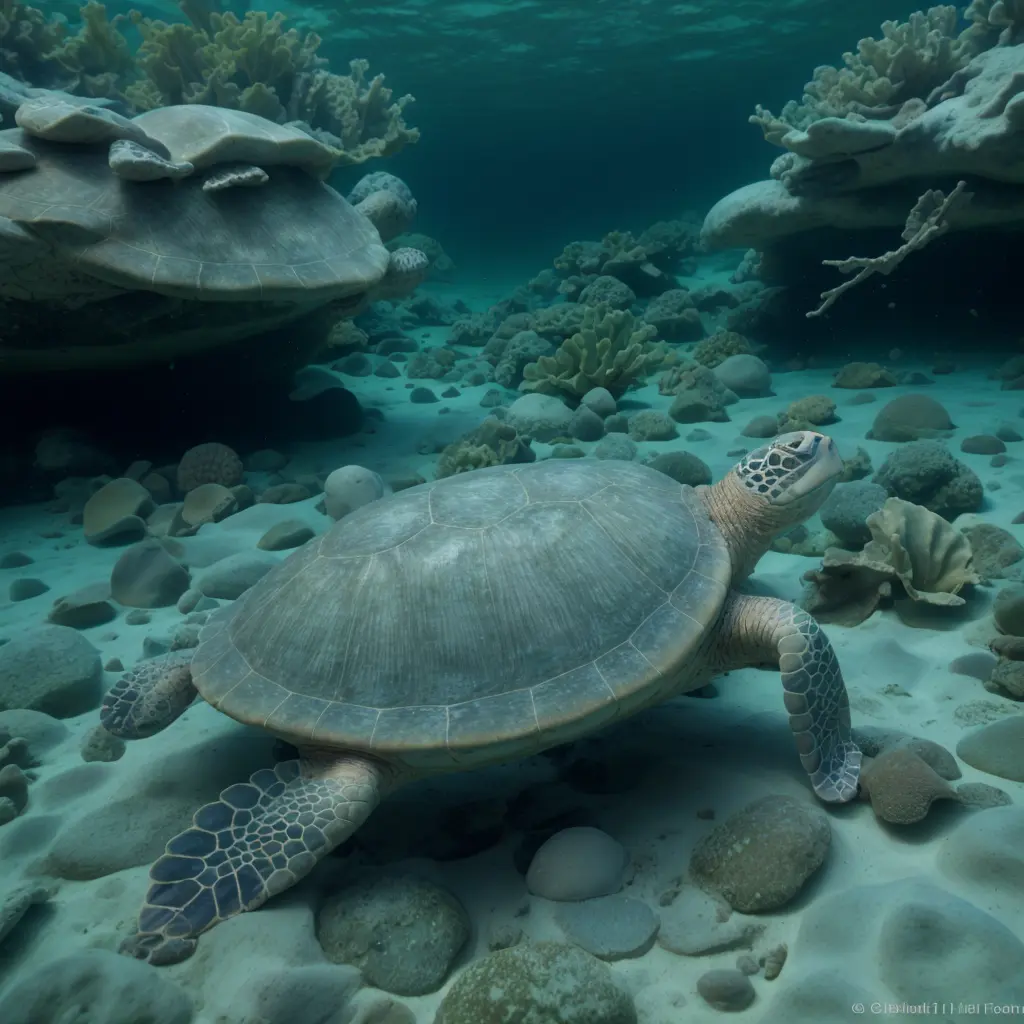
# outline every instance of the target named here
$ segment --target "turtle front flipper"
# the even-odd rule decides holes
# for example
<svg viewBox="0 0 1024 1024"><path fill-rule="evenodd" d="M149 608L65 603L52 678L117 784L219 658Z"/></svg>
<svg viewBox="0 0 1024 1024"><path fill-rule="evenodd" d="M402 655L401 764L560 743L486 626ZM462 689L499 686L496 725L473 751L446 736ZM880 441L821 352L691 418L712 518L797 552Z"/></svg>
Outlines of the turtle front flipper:
<svg viewBox="0 0 1024 1024"><path fill-rule="evenodd" d="M840 666L830 642L814 618L791 603L771 598L734 595L728 603L719 646L724 667L738 667L778 659L785 695L785 704L802 764L818 797L826 802L845 803L857 797L862 754L852 738L849 702Z"/></svg>
<svg viewBox="0 0 1024 1024"><path fill-rule="evenodd" d="M120 952L159 965L178 963L195 951L198 936L223 920L258 907L305 876L318 861L357 830L379 803L386 769L357 755L342 755L328 761L289 761L254 773L248 782L231 786L221 793L219 800L201 807L194 816L192 827L173 838L150 870L151 884L139 916L137 932L122 942Z"/></svg>
<svg viewBox="0 0 1024 1024"><path fill-rule="evenodd" d="M115 686L110 689L103 699L100 711L101 723L108 732L123 739L139 739L148 737L164 729L181 715L197 696L190 670L193 653L192 649L173 652L142 662L123 674Z"/></svg>

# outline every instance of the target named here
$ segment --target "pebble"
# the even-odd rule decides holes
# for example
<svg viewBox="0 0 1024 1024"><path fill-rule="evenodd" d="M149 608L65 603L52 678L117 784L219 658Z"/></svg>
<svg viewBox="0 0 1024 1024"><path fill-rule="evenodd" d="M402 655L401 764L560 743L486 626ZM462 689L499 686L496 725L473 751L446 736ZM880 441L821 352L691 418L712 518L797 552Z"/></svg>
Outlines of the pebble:
<svg viewBox="0 0 1024 1024"><path fill-rule="evenodd" d="M599 829L587 826L566 828L552 836L537 850L527 872L526 881L528 890L533 894L554 901L575 901L615 894L621 889L629 859L628 853L619 842Z"/></svg>
<svg viewBox="0 0 1024 1024"><path fill-rule="evenodd" d="M660 923L658 916L645 902L631 897L611 895L594 899L562 904L555 913L555 920L569 940L602 960L611 961L642 956L653 945Z"/></svg>

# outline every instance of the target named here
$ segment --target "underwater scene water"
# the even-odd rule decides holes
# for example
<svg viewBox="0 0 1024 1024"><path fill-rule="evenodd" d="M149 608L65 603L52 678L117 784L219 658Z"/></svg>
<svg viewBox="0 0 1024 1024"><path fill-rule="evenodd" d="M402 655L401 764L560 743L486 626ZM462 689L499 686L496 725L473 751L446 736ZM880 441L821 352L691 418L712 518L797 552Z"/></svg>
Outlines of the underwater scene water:
<svg viewBox="0 0 1024 1024"><path fill-rule="evenodd" d="M1024 372L1020 289L1024 194L1024 0L983 0L922 10L908 2L573 0L334 0L262 6L243 0L0 0L0 1024L707 1024L731 1017L760 1024L930 1020L950 1024L1024 1016Z"/></svg>

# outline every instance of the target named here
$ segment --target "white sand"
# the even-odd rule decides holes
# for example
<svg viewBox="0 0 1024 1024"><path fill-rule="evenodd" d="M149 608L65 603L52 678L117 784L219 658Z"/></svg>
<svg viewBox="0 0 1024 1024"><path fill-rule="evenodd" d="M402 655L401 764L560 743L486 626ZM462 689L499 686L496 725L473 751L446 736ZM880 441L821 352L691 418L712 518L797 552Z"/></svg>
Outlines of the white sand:
<svg viewBox="0 0 1024 1024"><path fill-rule="evenodd" d="M787 731L778 676L751 668L718 681L718 699L684 698L636 718L596 745L600 752L633 751L644 766L642 786L624 794L591 798L569 793L568 806L589 806L600 825L629 849L633 864L628 892L657 905L657 895L686 870L690 850L710 826L696 812L713 807L718 821L760 795L789 794L807 802L809 791ZM163 734L132 745L117 763L82 766L80 740L97 722L95 713L65 722L70 734L37 771L26 813L0 831L0 870L6 887L28 877L67 825L124 798L159 802L169 789L167 762L184 766L195 750L231 762L246 746L254 759L270 755L269 743L199 703ZM979 642L992 589L977 590L967 619L944 629L913 628L883 611L855 629L828 628L844 670L857 724L903 730L953 749L963 732L953 710L970 699L1000 702L973 679L949 673L949 662ZM744 1018L759 1021L777 995L835 959L795 941L802 919L829 896L862 884L921 879L969 900L1024 937L1022 892L948 877L937 856L964 811L935 812L936 825L906 834L879 824L865 803L831 812L833 839L826 865L791 907L766 916L767 928L755 954L785 940L794 951L779 981L754 980L759 996ZM830 389L830 371L775 374L776 397L744 401L730 408L732 423L694 425L713 435L708 441L640 444L640 454L686 448L704 458L718 479L735 460L726 451L757 444L738 435L746 420L810 394L825 393L837 400L842 420L829 429L845 455L866 447L876 469L895 446L863 439L883 401L919 389L945 404L958 428L951 449L966 435L991 431L1004 419L1021 426L1021 399L975 369L940 378L928 389L892 388L877 391L878 403L849 406L850 392ZM344 871L344 862L332 859L303 884L260 911L223 924L201 940L199 955L165 972L192 992L201 1024L231 1023L238 990L274 966L297 966L319 957L311 925L318 893ZM434 405L409 404L404 379L365 377L346 380L364 403L385 415L375 433L295 451L293 467L327 469L355 461L392 478L419 472L430 479L436 455L421 455L422 444L448 442L483 419L481 386ZM94 945L111 950L128 931L146 885L146 865L90 881L64 881L47 914L33 913L0 954L0 981L9 981L57 956ZM64 517L39 508L0 509L0 552L23 550L36 561L24 569L0 571L4 601L7 579L35 575L51 585L50 594L18 604L0 603L0 636L43 621L51 598L106 578L121 549L90 547ZM532 938L559 938L550 903L527 896L523 880L511 865L516 837L465 861L414 865L451 889L467 907L475 932L462 962L484 954L490 926L513 920ZM658 984L682 994L685 1010L645 1011L640 1024L711 1021L721 1017L696 994L696 979L710 967L734 965L736 952L698 958L679 957L656 946L640 959L619 962L611 968L634 992ZM262 508L204 529L188 546L201 563L215 554L251 549L268 521L301 517L327 528L310 503ZM546 760L439 782L394 799L423 802L425 792L450 803L466 795L494 798L554 776ZM1005 468L991 469L988 457L958 454L989 486L981 519L1024 535L1011 521L1024 507L1024 479L1016 443ZM143 636L168 634L182 617L174 608L154 611L150 625L129 627L119 620L84 632L106 660L117 657L128 667L141 656ZM769 552L752 583L757 592L797 599L801 574L817 560ZM869 949L846 973L846 980L887 1000ZM1024 788L963 766L965 780L996 784L1020 804ZM405 1001L421 1024L430 1024L442 993ZM629 394L629 405L667 409L668 400L652 386ZM62 800L69 773L80 773L82 793ZM441 340L445 329L412 332ZM513 916L528 903L529 915Z"/></svg>

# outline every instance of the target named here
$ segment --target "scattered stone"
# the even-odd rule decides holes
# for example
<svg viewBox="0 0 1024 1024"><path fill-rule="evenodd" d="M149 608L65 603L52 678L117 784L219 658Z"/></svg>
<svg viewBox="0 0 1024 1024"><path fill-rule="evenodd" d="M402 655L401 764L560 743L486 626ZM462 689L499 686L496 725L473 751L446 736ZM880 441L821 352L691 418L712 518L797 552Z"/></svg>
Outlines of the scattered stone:
<svg viewBox="0 0 1024 1024"><path fill-rule="evenodd" d="M742 398L766 397L772 394L771 387L772 383L771 374L766 364L756 355L745 353L738 353L727 357L712 372L726 388Z"/></svg>
<svg viewBox="0 0 1024 1024"><path fill-rule="evenodd" d="M659 917L644 901L619 895L611 895L592 899L560 905L555 915L556 922L570 941L603 960L612 961L642 956L652 947L660 925Z"/></svg>
<svg viewBox="0 0 1024 1024"><path fill-rule="evenodd" d="M1024 439L1013 424L1005 422L998 425L994 435L1002 441L1011 443L1020 441Z"/></svg>
<svg viewBox="0 0 1024 1024"><path fill-rule="evenodd" d="M642 410L631 417L628 422L628 431L630 438L636 441L665 441L675 439L678 435L678 431L674 422L663 413L653 410Z"/></svg>
<svg viewBox="0 0 1024 1024"><path fill-rule="evenodd" d="M47 617L49 622L77 629L89 629L113 620L118 612L109 601L110 589L108 583L95 583L78 589L72 593L56 599Z"/></svg>
<svg viewBox="0 0 1024 1024"><path fill-rule="evenodd" d="M729 905L720 898L693 885L682 885L671 897L660 911L662 925L657 939L659 945L678 955L697 956L713 954L739 948L750 948L764 930L764 923L745 915L733 914Z"/></svg>
<svg viewBox="0 0 1024 1024"><path fill-rule="evenodd" d="M581 404L590 409L603 419L617 412L617 404L615 398L607 388L597 387L588 391L581 400Z"/></svg>
<svg viewBox="0 0 1024 1024"><path fill-rule="evenodd" d="M689 452L683 451L673 451L660 454L646 463L652 468L664 473L679 483L694 487L712 483L712 474L709 466L697 456Z"/></svg>
<svg viewBox="0 0 1024 1024"><path fill-rule="evenodd" d="M540 442L547 442L559 437L570 437L573 413L560 398L540 393L528 393L517 399L508 409L506 420L521 435L526 435Z"/></svg>
<svg viewBox="0 0 1024 1024"><path fill-rule="evenodd" d="M996 627L1003 633L1013 636L1024 636L1024 585L1014 584L1001 589L993 603L993 615Z"/></svg>
<svg viewBox="0 0 1024 1024"><path fill-rule="evenodd" d="M1018 782L1024 781L1024 716L1014 715L998 721L994 721L962 737L957 746L957 755L969 765L988 774Z"/></svg>
<svg viewBox="0 0 1024 1024"><path fill-rule="evenodd" d="M434 992L443 985L457 956L469 937L470 925L466 911L450 893L429 882L411 877L384 876L355 883L330 896L317 916L317 937L328 958L335 963L351 964L359 968L368 984L397 995L416 996Z"/></svg>
<svg viewBox="0 0 1024 1024"><path fill-rule="evenodd" d="M268 551L277 551L293 549L302 545L315 536L314 530L300 520L286 520L273 526L265 532L257 543L257 548Z"/></svg>
<svg viewBox="0 0 1024 1024"><path fill-rule="evenodd" d="M15 603L34 598L48 592L50 588L41 580L29 577L20 577L11 581L9 588L9 598L11 602Z"/></svg>
<svg viewBox="0 0 1024 1024"><path fill-rule="evenodd" d="M287 482L267 487L259 496L259 502L263 504L288 504L303 501L313 497L311 493L304 485L294 482Z"/></svg>
<svg viewBox="0 0 1024 1024"><path fill-rule="evenodd" d="M821 811L790 797L768 796L753 802L718 825L698 843L691 858L690 871L696 880L710 890L721 894L736 911L753 912L772 910L785 905L797 894L807 880L823 863L829 849L831 834L828 819Z"/></svg>
<svg viewBox="0 0 1024 1024"><path fill-rule="evenodd" d="M329 474L324 483L324 505L327 515L334 520L340 519L363 506L386 496L390 490L380 475L364 467L356 465L347 465L334 470Z"/></svg>
<svg viewBox="0 0 1024 1024"><path fill-rule="evenodd" d="M704 1000L714 1009L725 1012L739 1012L751 1005L755 998L755 991L750 978L739 970L723 968L707 971L697 980L697 990Z"/></svg>
<svg viewBox="0 0 1024 1024"><path fill-rule="evenodd" d="M1000 527L986 523L980 523L962 530L970 542L972 551L972 568L985 579L1005 578L1004 570L1024 559L1024 549L1012 534Z"/></svg>
<svg viewBox="0 0 1024 1024"><path fill-rule="evenodd" d="M626 433L610 432L595 446L593 454L596 459L607 460L631 461L635 459L638 452L637 445Z"/></svg>
<svg viewBox="0 0 1024 1024"><path fill-rule="evenodd" d="M821 508L820 517L823 525L835 535L842 544L852 549L858 549L871 540L871 533L866 524L867 517L880 510L884 505L889 496L885 488L864 479L850 482L837 484Z"/></svg>
<svg viewBox="0 0 1024 1024"><path fill-rule="evenodd" d="M774 947L760 959L764 969L764 977L766 981L773 981L780 975L788 956L788 946L784 942Z"/></svg>
<svg viewBox="0 0 1024 1024"><path fill-rule="evenodd" d="M418 386L410 389L410 401L415 404L430 404L438 402L439 398L430 388L423 386Z"/></svg>
<svg viewBox="0 0 1024 1024"><path fill-rule="evenodd" d="M196 587L205 597L230 600L235 600L256 583L268 572L279 563L278 559L266 554L251 552L242 552L219 560L199 574L195 582Z"/></svg>
<svg viewBox="0 0 1024 1024"><path fill-rule="evenodd" d="M960 444L960 450L965 453L983 455L993 455L1002 453L1006 451L1006 445L995 435L982 434L965 437Z"/></svg>
<svg viewBox="0 0 1024 1024"><path fill-rule="evenodd" d="M622 887L629 856L624 847L609 835L596 828L582 826L564 829L552 836L538 849L531 862L526 877L527 888L532 894L554 901L579 901L617 893Z"/></svg>
<svg viewBox="0 0 1024 1024"><path fill-rule="evenodd" d="M0 710L25 709L43 712L57 718L73 717L94 709L99 704L102 669L100 654L92 644L74 629L60 625L45 625L17 632L0 650Z"/></svg>
<svg viewBox="0 0 1024 1024"><path fill-rule="evenodd" d="M151 622L152 617L149 611L141 609L131 609L126 614L124 618L125 624L132 626L145 625Z"/></svg>
<svg viewBox="0 0 1024 1024"><path fill-rule="evenodd" d="M930 438L945 437L954 427L947 411L938 401L925 394L905 394L890 401L879 411L867 436L877 441L898 442L907 442Z"/></svg>
<svg viewBox="0 0 1024 1024"><path fill-rule="evenodd" d="M111 734L101 725L97 725L85 735L81 749L82 760L86 762L111 762L119 760L125 752L126 748L125 741Z"/></svg>
<svg viewBox="0 0 1024 1024"><path fill-rule="evenodd" d="M573 413L569 425L570 436L578 440L586 442L599 440L604 435L605 429L604 421L588 406L581 404Z"/></svg>
<svg viewBox="0 0 1024 1024"><path fill-rule="evenodd" d="M474 962L456 978L439 1005L433 1024L484 1024L488 1022L514 1022L524 1024L637 1024L636 1010L630 995L617 984L609 968L599 960L575 946L550 942L530 942L492 953Z"/></svg>
<svg viewBox="0 0 1024 1024"><path fill-rule="evenodd" d="M137 608L159 608L174 605L180 596L188 589L190 582L189 573L166 549L157 539L151 538L130 547L123 552L112 569L110 581L110 593L114 600L123 606Z"/></svg>
<svg viewBox="0 0 1024 1024"><path fill-rule="evenodd" d="M125 477L109 481L92 494L85 503L82 513L83 531L87 542L94 545L128 543L142 539L146 534L145 517L151 513L155 506L149 491L140 483L130 478Z"/></svg>
<svg viewBox="0 0 1024 1024"><path fill-rule="evenodd" d="M759 415L751 419L744 427L741 432L743 436L755 438L770 438L776 436L779 432L778 417L770 415Z"/></svg>
<svg viewBox="0 0 1024 1024"><path fill-rule="evenodd" d="M1010 796L1005 792L996 787L983 783L964 783L957 787L957 796L962 805L977 810L982 810L1009 805L1013 802Z"/></svg>
<svg viewBox="0 0 1024 1024"><path fill-rule="evenodd" d="M862 772L861 784L870 798L873 811L878 818L891 824L908 825L921 821L926 817L934 801L941 799L959 800L957 792L915 753L904 747L895 747L868 761Z"/></svg>
<svg viewBox="0 0 1024 1024"><path fill-rule="evenodd" d="M28 778L20 767L15 764L8 764L0 770L0 799L7 799L13 804L16 814L21 814L28 805Z"/></svg>

